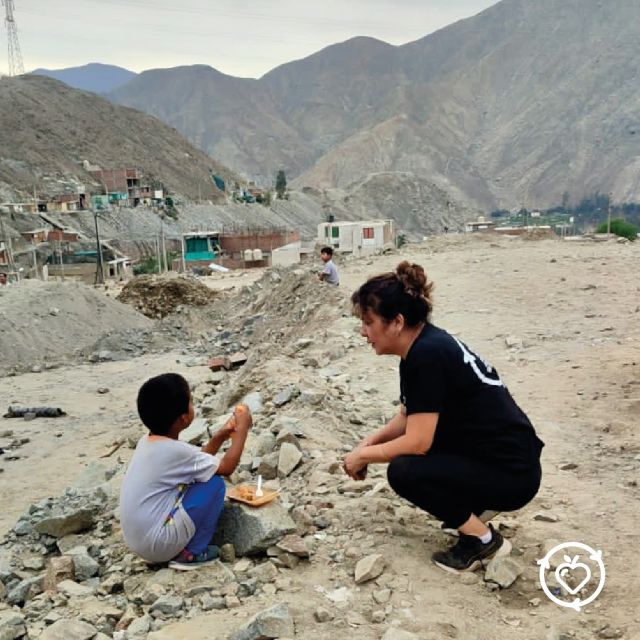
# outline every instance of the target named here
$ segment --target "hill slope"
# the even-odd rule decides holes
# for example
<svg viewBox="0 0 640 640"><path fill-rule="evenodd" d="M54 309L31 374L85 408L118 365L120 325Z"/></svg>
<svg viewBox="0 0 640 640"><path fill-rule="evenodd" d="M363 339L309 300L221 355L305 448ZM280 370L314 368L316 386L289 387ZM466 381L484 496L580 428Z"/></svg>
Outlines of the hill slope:
<svg viewBox="0 0 640 640"><path fill-rule="evenodd" d="M236 179L233 173L194 147L176 131L154 118L134 110L116 105L93 94L79 91L53 79L31 75L0 79L0 198L11 191L32 194L34 186L53 193L64 191L65 184L84 183L91 185L92 179L81 164L86 160L105 169L132 166L141 168L148 176L163 183L173 192L189 197L217 198L220 194L212 183L209 173L210 168L228 179Z"/></svg>
<svg viewBox="0 0 640 640"><path fill-rule="evenodd" d="M505 0L478 15L399 48L368 38L358 38L327 48L307 58L278 67L259 80L234 79L213 71L181 84L192 70L158 70L146 82L143 73L112 94L113 99L158 115L210 153L256 177L271 180L278 168L285 167L290 177L306 174L297 183L321 188L346 186L376 172L412 172L481 207L557 204L566 190L574 201L597 190L612 191L616 200L640 200L635 132L640 132L640 105L634 96L640 47L640 4L633 0L604 3L599 0ZM172 95L169 105L158 97Z"/></svg>

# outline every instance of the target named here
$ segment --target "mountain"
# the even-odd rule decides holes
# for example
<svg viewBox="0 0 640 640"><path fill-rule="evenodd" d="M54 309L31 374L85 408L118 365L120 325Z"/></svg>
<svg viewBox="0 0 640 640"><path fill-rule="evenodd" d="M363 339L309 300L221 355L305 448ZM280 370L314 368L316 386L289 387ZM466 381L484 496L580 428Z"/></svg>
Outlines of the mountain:
<svg viewBox="0 0 640 640"><path fill-rule="evenodd" d="M40 68L33 71L32 74L50 77L65 83L71 87L100 94L104 94L114 90L134 78L137 74L119 66L108 65L97 63L92 63L82 66L53 70Z"/></svg>
<svg viewBox="0 0 640 640"><path fill-rule="evenodd" d="M615 201L640 201L638 138L640 134L640 104L636 96L640 50L640 4L635 0L537 0L504 0L485 11L414 42L397 47L369 38L357 38L329 47L305 59L280 66L258 80L228 77L206 66L145 72L110 94L112 100L150 112L176 127L196 145L255 178L270 182L281 167L298 187L307 185L317 189L342 188L366 182L367 175L398 173L400 185L407 174L428 182L469 204L483 208L542 207L560 203L565 192L574 203L596 191L612 193Z"/></svg>
<svg viewBox="0 0 640 640"><path fill-rule="evenodd" d="M173 192L194 199L200 195L204 198L215 199L221 197L210 177L210 169L228 180L237 180L235 174L193 146L175 130L151 116L112 103L93 94L73 89L57 80L35 75L27 75L12 78L0 77L0 201L12 193L33 194L34 185L41 191L55 194L64 191L65 185L76 183L92 184L93 180L83 167L84 160L105 169L124 168L130 166L141 168L147 176L161 182Z"/></svg>

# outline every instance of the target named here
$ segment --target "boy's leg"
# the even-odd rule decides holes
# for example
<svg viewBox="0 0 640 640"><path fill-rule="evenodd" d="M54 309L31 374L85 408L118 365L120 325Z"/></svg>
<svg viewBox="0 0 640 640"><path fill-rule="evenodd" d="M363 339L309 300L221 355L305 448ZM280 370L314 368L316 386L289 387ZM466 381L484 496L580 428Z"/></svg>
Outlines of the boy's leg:
<svg viewBox="0 0 640 640"><path fill-rule="evenodd" d="M195 534L186 546L187 551L195 555L205 552L213 537L224 504L225 490L225 484L222 476L214 475L208 482L192 484L187 490L182 502L183 507L192 520L196 528Z"/></svg>

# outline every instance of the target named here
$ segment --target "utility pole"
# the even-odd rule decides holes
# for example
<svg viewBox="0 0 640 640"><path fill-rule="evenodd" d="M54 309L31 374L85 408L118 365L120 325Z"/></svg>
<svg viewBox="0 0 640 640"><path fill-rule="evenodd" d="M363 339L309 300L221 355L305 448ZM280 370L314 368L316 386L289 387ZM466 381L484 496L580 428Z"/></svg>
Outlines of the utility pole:
<svg viewBox="0 0 640 640"><path fill-rule="evenodd" d="M61 241L58 241L58 252L59 256L60 268L61 281L64 281L64 267L62 250Z"/></svg>
<svg viewBox="0 0 640 640"><path fill-rule="evenodd" d="M164 273L168 271L167 258L166 251L165 238L162 217L161 220L161 237L160 246L162 257L163 269Z"/></svg>
<svg viewBox="0 0 640 640"><path fill-rule="evenodd" d="M6 233L4 225L4 221L1 212L0 215L0 233L4 244L10 273L15 271L15 266L13 260L11 241L10 237Z"/></svg>
<svg viewBox="0 0 640 640"><path fill-rule="evenodd" d="M5 24L8 42L8 76L15 76L24 74L24 66L18 36L17 26L14 17L14 0L2 0L5 10Z"/></svg>
<svg viewBox="0 0 640 640"><path fill-rule="evenodd" d="M102 250L99 233L98 218L98 214L97 210L93 210L94 219L95 225L96 237L97 259L97 264L95 280L95 284L104 284L104 268L103 261Z"/></svg>
<svg viewBox="0 0 640 640"><path fill-rule="evenodd" d="M32 252L33 266L35 278L39 279L38 267L37 260L37 248L34 243L34 245L32 249Z"/></svg>
<svg viewBox="0 0 640 640"><path fill-rule="evenodd" d="M155 236L155 248L157 267L158 274L162 273L162 259L160 249L160 243L159 236Z"/></svg>

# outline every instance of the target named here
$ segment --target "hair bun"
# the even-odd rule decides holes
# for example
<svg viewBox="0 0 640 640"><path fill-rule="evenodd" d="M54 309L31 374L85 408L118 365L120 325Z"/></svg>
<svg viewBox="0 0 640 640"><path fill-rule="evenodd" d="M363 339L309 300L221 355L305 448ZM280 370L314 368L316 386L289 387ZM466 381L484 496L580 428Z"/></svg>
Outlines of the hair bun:
<svg viewBox="0 0 640 640"><path fill-rule="evenodd" d="M422 266L415 264L411 264L407 261L403 261L397 266L396 271L397 276L404 286L405 292L413 296L429 298L433 284L428 281L427 276Z"/></svg>

